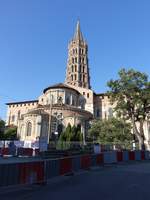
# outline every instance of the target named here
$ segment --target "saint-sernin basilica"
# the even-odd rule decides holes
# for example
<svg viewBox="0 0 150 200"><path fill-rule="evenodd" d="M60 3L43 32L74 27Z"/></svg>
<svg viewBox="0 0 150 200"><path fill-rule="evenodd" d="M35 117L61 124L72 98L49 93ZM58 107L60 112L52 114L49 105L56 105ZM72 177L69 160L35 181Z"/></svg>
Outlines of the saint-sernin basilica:
<svg viewBox="0 0 150 200"><path fill-rule="evenodd" d="M17 132L20 139L21 140L35 141L39 138L47 138L47 141L56 133L60 134L70 122L71 125L79 126L83 135L84 140L89 126L89 122L94 119L106 119L113 116L113 111L112 113L113 106L110 104L108 96L104 94L97 94L91 89L90 80L89 66L88 59L88 45L84 38L82 33L80 29L80 25L77 21L76 29L73 37L69 43L68 48L68 55L66 71L66 77L64 83L59 83L50 86L44 89L42 94L37 100L33 100L16 102L7 103L8 107L7 116L7 126L13 125L17 126ZM146 136L148 142L150 140L148 132Z"/></svg>

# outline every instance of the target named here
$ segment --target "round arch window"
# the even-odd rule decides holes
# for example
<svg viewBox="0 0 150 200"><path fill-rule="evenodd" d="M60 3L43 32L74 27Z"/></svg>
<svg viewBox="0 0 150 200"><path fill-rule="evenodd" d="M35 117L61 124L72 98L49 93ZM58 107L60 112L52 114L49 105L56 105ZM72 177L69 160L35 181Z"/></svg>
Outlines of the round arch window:
<svg viewBox="0 0 150 200"><path fill-rule="evenodd" d="M31 136L32 130L32 124L33 123L29 122L27 123L27 127L26 131L27 129L26 136Z"/></svg>

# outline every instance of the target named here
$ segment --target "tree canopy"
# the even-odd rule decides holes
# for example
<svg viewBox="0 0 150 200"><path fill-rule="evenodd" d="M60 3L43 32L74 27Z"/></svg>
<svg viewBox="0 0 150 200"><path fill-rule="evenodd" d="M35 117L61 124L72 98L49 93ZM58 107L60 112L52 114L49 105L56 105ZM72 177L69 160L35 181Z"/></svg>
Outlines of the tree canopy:
<svg viewBox="0 0 150 200"><path fill-rule="evenodd" d="M94 139L93 140L101 143L102 144L116 144L131 143L133 139L133 135L131 133L131 124L124 121L125 120L120 120L116 118L108 118L110 119L100 120L95 120L92 124L91 129L90 127L89 133L90 137Z"/></svg>
<svg viewBox="0 0 150 200"><path fill-rule="evenodd" d="M80 129L82 129L78 126L71 126L70 123L69 123L64 132L61 133L58 140L58 146L56 147L63 149L68 149L74 146L75 143L82 142L83 140L83 136Z"/></svg>
<svg viewBox="0 0 150 200"><path fill-rule="evenodd" d="M4 121L0 119L0 140L13 140L17 139L17 127L15 126L9 127L5 127L5 121Z"/></svg>
<svg viewBox="0 0 150 200"><path fill-rule="evenodd" d="M2 139L4 135L5 127L5 120L4 122L1 118L0 120L0 139Z"/></svg>
<svg viewBox="0 0 150 200"><path fill-rule="evenodd" d="M111 80L107 83L110 89L108 92L109 98L110 96L111 103L116 105L114 109L114 110L118 116L125 119L130 121L132 123L133 129L134 134L135 134L139 141L139 145L140 149L144 148L144 122L149 118L150 104L150 83L148 80L148 75L145 74L140 72L133 69L125 70L127 69L121 69L118 74L119 76L120 77L116 80Z"/></svg>

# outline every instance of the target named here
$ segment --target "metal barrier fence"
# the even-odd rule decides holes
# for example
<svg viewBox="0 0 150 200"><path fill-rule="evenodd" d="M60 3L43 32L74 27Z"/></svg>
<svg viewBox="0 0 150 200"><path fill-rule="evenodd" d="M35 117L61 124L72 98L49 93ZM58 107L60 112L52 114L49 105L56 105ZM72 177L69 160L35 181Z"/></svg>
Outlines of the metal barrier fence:
<svg viewBox="0 0 150 200"><path fill-rule="evenodd" d="M49 150L64 151L76 152L81 153L93 153L94 151L94 147L95 143L91 142L86 142L86 145L81 142L60 142L56 141L58 142L50 142L49 146ZM8 155L15 156L35 156L39 155L39 149L37 148L25 147L19 146L21 141L20 141L14 141L14 145L10 147L8 143L9 141L6 142L6 141L2 143L2 141L1 140L0 155L4 156ZM107 152L115 150L133 150L131 147L133 146L128 146L128 147L124 144L112 144L108 143L110 144L98 144L101 152ZM16 143L18 142L18 144Z"/></svg>
<svg viewBox="0 0 150 200"><path fill-rule="evenodd" d="M106 152L98 154L80 155L79 156L67 157L56 159L48 159L41 161L37 161L17 163L6 163L0 164L0 186L18 185L23 184L35 184L33 183L39 184L47 182L49 180L54 177L59 176L66 175L72 173L74 173L80 170L85 170L89 169L94 166L101 166L101 165L117 163L124 162L131 162L136 161L149 160L150 158L150 152L146 151L114 151L110 152Z"/></svg>

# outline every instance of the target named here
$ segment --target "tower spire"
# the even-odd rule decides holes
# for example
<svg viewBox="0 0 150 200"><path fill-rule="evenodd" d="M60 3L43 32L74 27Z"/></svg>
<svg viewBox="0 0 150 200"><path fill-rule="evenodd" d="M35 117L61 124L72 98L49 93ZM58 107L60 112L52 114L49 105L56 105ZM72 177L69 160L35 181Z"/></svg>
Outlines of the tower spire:
<svg viewBox="0 0 150 200"><path fill-rule="evenodd" d="M83 37L80 27L80 21L79 20L77 21L76 30L74 36L74 40L76 40L83 41Z"/></svg>
<svg viewBox="0 0 150 200"><path fill-rule="evenodd" d="M80 29L80 24L79 20L77 21L76 30L74 36L74 37L70 42L68 46L68 56L66 74L66 78L65 83L76 87L80 87L90 89L90 79L88 61L88 46L83 37L82 33Z"/></svg>

